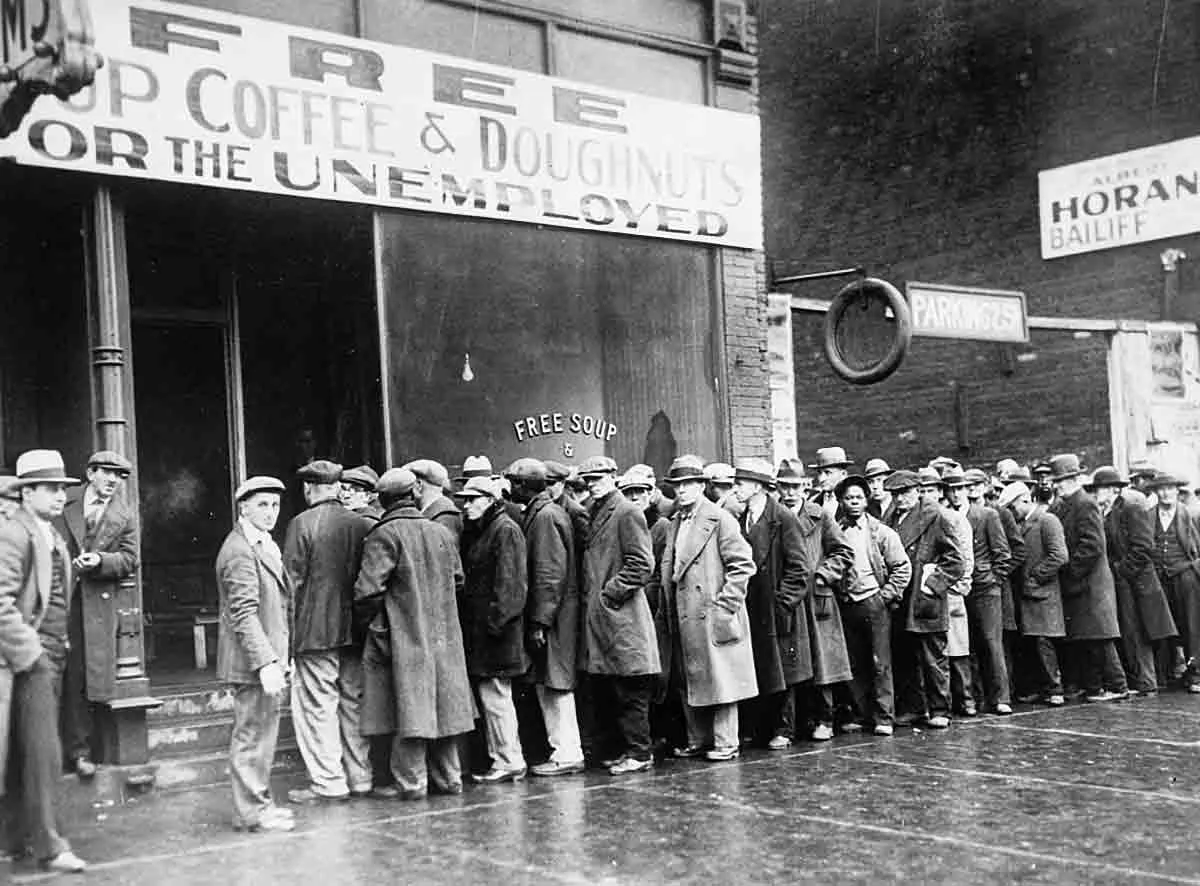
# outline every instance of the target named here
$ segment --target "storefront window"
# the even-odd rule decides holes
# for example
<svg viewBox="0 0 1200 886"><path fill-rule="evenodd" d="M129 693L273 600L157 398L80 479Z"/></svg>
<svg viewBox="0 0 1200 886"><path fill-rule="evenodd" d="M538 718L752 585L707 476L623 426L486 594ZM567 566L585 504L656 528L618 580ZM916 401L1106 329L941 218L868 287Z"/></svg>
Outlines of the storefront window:
<svg viewBox="0 0 1200 886"><path fill-rule="evenodd" d="M706 103L706 67L701 59L561 29L556 36L556 76L610 87L670 100L699 104Z"/></svg>
<svg viewBox="0 0 1200 886"><path fill-rule="evenodd" d="M352 35L355 28L354 0L181 0L186 4L331 32Z"/></svg>

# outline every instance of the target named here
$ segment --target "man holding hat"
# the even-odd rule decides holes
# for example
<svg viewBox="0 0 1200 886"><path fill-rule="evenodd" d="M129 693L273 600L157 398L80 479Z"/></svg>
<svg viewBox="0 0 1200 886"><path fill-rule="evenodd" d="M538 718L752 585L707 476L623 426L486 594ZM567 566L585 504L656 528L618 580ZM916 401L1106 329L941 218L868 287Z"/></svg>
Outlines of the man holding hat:
<svg viewBox="0 0 1200 886"><path fill-rule="evenodd" d="M866 464L863 475L869 486L868 511L872 517L880 520L890 505L892 496L884 487L884 482L893 472L887 462L881 458L870 458Z"/></svg>
<svg viewBox="0 0 1200 886"><path fill-rule="evenodd" d="M1186 664L1183 681L1189 692L1200 693L1200 526L1179 502L1179 488L1184 482L1170 473L1160 472L1147 482L1147 489L1156 496L1156 505L1153 511L1153 561L1177 626Z"/></svg>
<svg viewBox="0 0 1200 886"><path fill-rule="evenodd" d="M816 492L809 498L823 509L832 519L836 518L838 504L835 490L838 484L848 476L848 468L854 463L848 459L844 448L835 446L817 449L816 463L809 464L808 468L816 471Z"/></svg>
<svg viewBox="0 0 1200 886"><path fill-rule="evenodd" d="M428 459L417 459L402 466L413 473L417 480L414 490L414 496L418 507L426 518L443 525L452 532L456 540L461 539L463 524L462 514L459 509L445 493L450 488L449 475L445 467L436 461Z"/></svg>
<svg viewBox="0 0 1200 886"><path fill-rule="evenodd" d="M18 457L15 476L23 504L9 519L0 523L0 678L11 679L11 700L5 723L0 723L0 759L3 755L3 736L7 735L11 745L3 803L9 839L22 841L28 836L33 853L44 870L62 873L80 873L87 864L72 852L68 842L59 834L55 805L62 758L58 726L60 681L68 643L68 616L73 586L72 565L66 543L51 523L62 514L66 499L65 487L79 484L79 480L66 476L62 455L55 450L31 450ZM20 855L26 847L19 842L9 847Z"/></svg>
<svg viewBox="0 0 1200 886"><path fill-rule="evenodd" d="M88 459L86 470L87 481L80 493L69 494L62 516L55 521L55 527L67 541L75 576L69 623L70 646L63 685L62 730L66 758L81 778L88 778L95 774L92 752L94 705L113 699L115 688L120 581L133 575L138 566L138 535L133 513L123 495L124 485L133 468L127 458L113 451L99 451Z"/></svg>
<svg viewBox="0 0 1200 886"><path fill-rule="evenodd" d="M230 749L230 765L235 829L257 831L291 831L295 825L290 811L272 803L269 778L277 742L282 698L287 687L293 603L280 549L270 534L278 519L284 484L274 477L254 476L242 483L234 493L239 517L216 557L216 572L220 607L217 677L234 688L234 724Z"/></svg>
<svg viewBox="0 0 1200 886"><path fill-rule="evenodd" d="M376 484L379 478L375 470L368 465L360 466L343 470L340 482L340 500L348 510L367 517L372 520L378 520L383 512L375 499Z"/></svg>
<svg viewBox="0 0 1200 886"><path fill-rule="evenodd" d="M370 792L372 781L368 744L359 727L361 694L363 690L362 646L351 630L354 585L361 559L363 540L374 523L366 516L349 511L338 498L343 466L326 460L315 460L297 470L307 508L289 523L283 549L284 566L294 600L292 714L297 743L309 776L309 786L288 791L289 800L296 803L345 800L350 794L361 796Z"/></svg>

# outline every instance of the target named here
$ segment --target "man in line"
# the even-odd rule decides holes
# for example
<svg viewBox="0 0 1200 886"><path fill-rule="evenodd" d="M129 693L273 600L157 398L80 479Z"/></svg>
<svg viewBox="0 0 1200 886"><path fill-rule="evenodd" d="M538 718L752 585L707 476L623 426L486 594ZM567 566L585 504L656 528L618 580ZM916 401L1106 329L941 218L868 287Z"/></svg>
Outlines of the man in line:
<svg viewBox="0 0 1200 886"><path fill-rule="evenodd" d="M462 515L459 509L446 494L446 490L449 486L449 477L447 469L438 462L428 459L419 459L402 466L407 470L411 471L417 479L414 489L414 495L418 507L425 518L441 524L451 531L457 541L461 539L463 527Z"/></svg>
<svg viewBox="0 0 1200 886"><path fill-rule="evenodd" d="M775 474L776 484L780 503L791 512L795 514L806 499L807 493L811 486L811 479L805 475L803 465L798 458L783 458L780 463Z"/></svg>
<svg viewBox="0 0 1200 886"><path fill-rule="evenodd" d="M818 449L816 462L808 465L808 468L816 471L816 489L809 500L814 502L824 510L832 519L836 518L837 506L838 505L835 490L838 484L848 476L848 468L854 463L847 458L844 447L827 447Z"/></svg>
<svg viewBox="0 0 1200 886"><path fill-rule="evenodd" d="M1181 678L1189 693L1200 693L1200 583L1200 574L1196 565L1200 558L1200 525L1179 503L1179 488L1184 481L1164 472L1155 475L1146 487L1156 498L1156 506L1152 512L1154 535L1153 560L1179 632L1186 668Z"/></svg>
<svg viewBox="0 0 1200 886"><path fill-rule="evenodd" d="M868 502L868 513L878 521L890 506L892 497L884 487L885 481L893 472L887 462L880 458L872 458L866 463L863 475L868 483L870 490Z"/></svg>
<svg viewBox="0 0 1200 886"><path fill-rule="evenodd" d="M97 769L92 759L94 705L114 698L116 668L117 612L120 581L133 575L138 566L137 531L132 512L121 493L133 466L124 456L112 451L99 451L89 457L86 469L87 482L81 495L69 495L62 517L55 521L56 528L66 540L74 568L75 586L72 596L69 624L70 647L63 686L62 731L67 761L81 778L91 778Z"/></svg>
<svg viewBox="0 0 1200 886"><path fill-rule="evenodd" d="M365 516L372 520L378 520L382 514L382 510L375 499L375 490L379 475L368 465L362 465L357 467L344 470L340 482L340 499L345 507L352 512Z"/></svg>
<svg viewBox="0 0 1200 886"><path fill-rule="evenodd" d="M340 464L318 459L296 471L308 509L295 517L288 526L283 551L285 571L294 597L292 716L297 742L309 776L309 786L288 791L289 800L295 803L346 800L350 795L365 796L373 786L368 744L359 727L362 686L362 649L352 636L353 589L361 557L363 540L373 524L369 518L346 509L339 500Z"/></svg>
<svg viewBox="0 0 1200 886"><path fill-rule="evenodd" d="M22 506L0 525L0 666L11 671L12 685L9 721L11 753L7 768L4 804L8 843L14 857L22 855L28 845L44 870L60 873L81 873L87 864L73 853L68 842L59 833L55 804L62 759L58 727L60 682L68 645L68 617L72 587L72 568L66 544L51 522L61 516L66 500L65 488L80 481L66 476L62 455L54 450L30 450L17 458L16 473Z"/></svg>

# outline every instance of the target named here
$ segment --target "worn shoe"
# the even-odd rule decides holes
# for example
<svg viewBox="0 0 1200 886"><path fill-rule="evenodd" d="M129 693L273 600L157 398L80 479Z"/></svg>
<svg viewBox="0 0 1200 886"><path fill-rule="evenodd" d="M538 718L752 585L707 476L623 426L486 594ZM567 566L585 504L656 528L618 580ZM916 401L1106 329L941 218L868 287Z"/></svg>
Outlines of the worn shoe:
<svg viewBox="0 0 1200 886"><path fill-rule="evenodd" d="M88 780L92 778L96 775L98 766L89 758L85 754L75 758L73 762L73 768L78 777L83 780Z"/></svg>
<svg viewBox="0 0 1200 886"><path fill-rule="evenodd" d="M433 793L443 795L458 795L463 793L463 786L461 782L455 782L444 786L439 786L435 784L431 784L430 789Z"/></svg>
<svg viewBox="0 0 1200 886"><path fill-rule="evenodd" d="M518 782L524 779L527 773L527 767L507 769L494 766L485 773L471 776L474 783L487 784L498 784L508 782Z"/></svg>
<svg viewBox="0 0 1200 886"><path fill-rule="evenodd" d="M1121 701L1126 697L1126 693L1119 693L1110 691L1105 689L1098 693L1090 693L1086 696L1086 700L1093 703Z"/></svg>
<svg viewBox="0 0 1200 886"><path fill-rule="evenodd" d="M863 731L863 727L861 723L854 721L849 721L840 726L840 732L844 734L851 734L860 733Z"/></svg>
<svg viewBox="0 0 1200 886"><path fill-rule="evenodd" d="M585 768L584 762L581 760L572 762L550 761L534 765L530 770L534 776L550 777L582 773Z"/></svg>
<svg viewBox="0 0 1200 886"><path fill-rule="evenodd" d="M401 792L399 787L395 784L387 784L373 787L369 793L369 796L374 799L381 799L390 800L398 798Z"/></svg>
<svg viewBox="0 0 1200 886"><path fill-rule="evenodd" d="M1043 696L1038 693L1031 693L1018 696L1017 701L1024 704L1033 704L1041 702L1043 700Z"/></svg>
<svg viewBox="0 0 1200 886"><path fill-rule="evenodd" d="M612 766L608 770L611 775L617 776L647 771L653 767L654 763L653 758L642 760L627 756Z"/></svg>
<svg viewBox="0 0 1200 886"><path fill-rule="evenodd" d="M833 730L831 726L824 723L820 723L814 728L811 738L815 741L827 741L833 739Z"/></svg>
<svg viewBox="0 0 1200 886"><path fill-rule="evenodd" d="M740 755L740 748L736 747L727 747L725 748L716 748L706 751L704 756L707 761L714 762L722 762L737 759Z"/></svg>
<svg viewBox="0 0 1200 886"><path fill-rule="evenodd" d="M881 723L875 725L873 731L875 736L892 736L894 732L893 726L889 724Z"/></svg>
<svg viewBox="0 0 1200 886"><path fill-rule="evenodd" d="M974 701L968 701L963 703L959 710L959 714L965 717L976 717L978 712Z"/></svg>
<svg viewBox="0 0 1200 886"><path fill-rule="evenodd" d="M1064 695L1058 694L1053 694L1045 697L1045 703L1052 707L1060 707L1066 704Z"/></svg>
<svg viewBox="0 0 1200 886"><path fill-rule="evenodd" d="M789 748L792 743L791 738L785 735L775 735L768 743L767 747L771 750L783 750Z"/></svg>
<svg viewBox="0 0 1200 886"><path fill-rule="evenodd" d="M923 714L907 713L897 715L894 719L895 726L907 727L912 726L922 721L927 717Z"/></svg>
<svg viewBox="0 0 1200 886"><path fill-rule="evenodd" d="M84 873L87 868L87 863L69 850L63 852L52 858L41 861L40 866L42 870L57 873Z"/></svg>
<svg viewBox="0 0 1200 886"><path fill-rule="evenodd" d="M674 757L684 759L694 758L700 756L704 751L703 746L690 744L682 747L677 747L673 749L672 754Z"/></svg>
<svg viewBox="0 0 1200 886"><path fill-rule="evenodd" d="M235 822L233 826L235 831L245 831L253 833L266 832L292 832L295 828L295 821L292 816L270 810L262 815L257 822Z"/></svg>
<svg viewBox="0 0 1200 886"><path fill-rule="evenodd" d="M1192 694L1200 694L1200 683L1192 683L1187 686L1187 691Z"/></svg>
<svg viewBox="0 0 1200 886"><path fill-rule="evenodd" d="M927 718L926 723L927 726L932 729L946 729L950 724L949 717L942 715L937 715Z"/></svg>
<svg viewBox="0 0 1200 886"><path fill-rule="evenodd" d="M995 714L1004 716L1013 714L1013 710L1010 704L1004 703L998 703L995 707Z"/></svg>
<svg viewBox="0 0 1200 886"><path fill-rule="evenodd" d="M1157 687L1153 689L1147 689L1137 690L1136 694L1138 697L1151 698L1157 697L1158 693Z"/></svg>
<svg viewBox="0 0 1200 886"><path fill-rule="evenodd" d="M301 805L319 803L339 803L347 801L350 797L349 793L330 795L322 794L316 791L311 787L289 789L287 796L290 803Z"/></svg>

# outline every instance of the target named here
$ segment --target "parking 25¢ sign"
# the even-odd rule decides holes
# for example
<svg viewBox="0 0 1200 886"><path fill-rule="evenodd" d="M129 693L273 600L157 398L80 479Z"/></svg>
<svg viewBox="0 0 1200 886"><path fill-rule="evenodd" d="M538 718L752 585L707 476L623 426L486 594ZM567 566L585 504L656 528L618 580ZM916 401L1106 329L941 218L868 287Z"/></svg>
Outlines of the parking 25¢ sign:
<svg viewBox="0 0 1200 886"><path fill-rule="evenodd" d="M906 293L910 304L914 335L948 338L1021 343L1028 342L1028 323L1024 292L916 282L907 282Z"/></svg>

